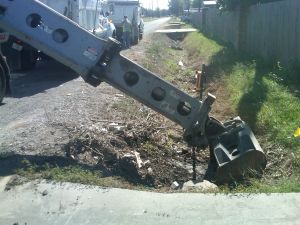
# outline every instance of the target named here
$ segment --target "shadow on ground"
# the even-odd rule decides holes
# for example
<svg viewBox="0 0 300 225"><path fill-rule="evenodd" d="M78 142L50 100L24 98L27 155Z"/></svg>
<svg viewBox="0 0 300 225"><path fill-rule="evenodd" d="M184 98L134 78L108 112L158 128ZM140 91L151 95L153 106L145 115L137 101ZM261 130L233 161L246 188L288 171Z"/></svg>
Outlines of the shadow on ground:
<svg viewBox="0 0 300 225"><path fill-rule="evenodd" d="M209 65L207 66L208 82L219 79L223 76L229 76L234 70L235 65L240 63L244 65L255 65L255 75L251 85L248 90L245 90L238 104L237 112L239 116L250 124L253 129L257 128L258 114L266 100L268 91L267 87L263 81L263 77L268 76L268 78L274 81L284 87L295 96L300 99L300 78L299 74L300 72L299 66L293 65L286 67L282 67L279 62L271 63L265 61L259 58L251 57L235 51L230 47L225 47L219 52L211 58Z"/></svg>
<svg viewBox="0 0 300 225"><path fill-rule="evenodd" d="M64 83L74 79L78 77L78 76L75 72L61 64L53 60L42 60L37 63L36 68L30 71L22 72L15 72L11 74L11 92L10 97L19 98L31 96L40 93L46 92L48 89L56 87Z"/></svg>
<svg viewBox="0 0 300 225"><path fill-rule="evenodd" d="M264 84L263 80L263 76L269 72L264 68L260 68L259 66L256 66L256 70L254 79L252 85L251 89L243 94L242 98L241 98L237 108L239 115L251 125L253 129L257 130L258 119L258 115L265 101L266 101L268 90L267 86Z"/></svg>
<svg viewBox="0 0 300 225"><path fill-rule="evenodd" d="M35 165L36 167L41 169L47 164L58 167L65 168L63 167L74 166L78 166L82 168L83 169L87 169L92 171L95 170L99 170L105 174L107 175L111 175L108 171L104 171L105 168L101 168L100 166L94 167L96 166L89 166L84 164L80 164L75 160L68 158L60 156L48 156L26 155L17 155L19 154L0 159L0 176L8 176L14 174L15 174L17 169L26 169L27 165L24 162L25 160L29 162L31 165Z"/></svg>

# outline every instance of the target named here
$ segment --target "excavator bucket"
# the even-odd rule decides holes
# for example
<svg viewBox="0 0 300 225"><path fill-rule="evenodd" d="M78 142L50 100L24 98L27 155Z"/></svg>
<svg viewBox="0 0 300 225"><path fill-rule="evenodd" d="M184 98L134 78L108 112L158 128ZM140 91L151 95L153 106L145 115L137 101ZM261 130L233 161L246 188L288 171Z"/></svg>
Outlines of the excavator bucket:
<svg viewBox="0 0 300 225"><path fill-rule="evenodd" d="M243 177L261 175L262 172L266 165L266 157L262 150L262 149L253 133L249 127L249 126L242 122L238 129L234 129L231 131L219 136L218 141L215 141L211 147L217 164L216 175L216 181L220 183L228 182L237 180ZM224 123L225 128L228 124Z"/></svg>

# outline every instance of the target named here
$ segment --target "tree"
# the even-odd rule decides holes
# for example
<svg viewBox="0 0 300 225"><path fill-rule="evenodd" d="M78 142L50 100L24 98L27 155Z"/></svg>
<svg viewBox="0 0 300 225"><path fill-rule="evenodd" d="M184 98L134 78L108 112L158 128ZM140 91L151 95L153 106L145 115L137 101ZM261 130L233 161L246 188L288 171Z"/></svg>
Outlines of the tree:
<svg viewBox="0 0 300 225"><path fill-rule="evenodd" d="M191 6L191 0L184 0L184 10L187 10L189 13Z"/></svg>
<svg viewBox="0 0 300 225"><path fill-rule="evenodd" d="M203 1L204 0L192 0L192 8L198 8L199 12L201 7L202 7Z"/></svg>
<svg viewBox="0 0 300 225"><path fill-rule="evenodd" d="M184 0L170 0L169 3L169 9L171 13L177 16L179 16L183 14L184 4Z"/></svg>
<svg viewBox="0 0 300 225"><path fill-rule="evenodd" d="M254 4L263 3L278 1L281 1L279 0L217 0L217 3L220 9L231 10L237 8L235 7L245 6L249 6Z"/></svg>

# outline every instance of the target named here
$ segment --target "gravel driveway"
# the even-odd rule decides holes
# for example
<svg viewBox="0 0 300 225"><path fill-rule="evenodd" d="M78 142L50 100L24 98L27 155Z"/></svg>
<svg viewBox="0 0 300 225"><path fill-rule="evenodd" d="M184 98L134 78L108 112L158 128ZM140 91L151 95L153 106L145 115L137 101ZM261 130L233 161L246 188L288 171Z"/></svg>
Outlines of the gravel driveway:
<svg viewBox="0 0 300 225"><path fill-rule="evenodd" d="M114 96L118 91L104 83L95 88L87 84L71 70L54 61L45 61L38 64L36 70L26 73L16 73L12 74L12 96L4 99L4 103L0 108L0 153L8 152L12 152L20 154L58 154L61 148L69 139L67 130L73 127L88 126L93 124L92 120L99 119L103 119L103 115L107 115L107 106L113 102L117 97Z"/></svg>

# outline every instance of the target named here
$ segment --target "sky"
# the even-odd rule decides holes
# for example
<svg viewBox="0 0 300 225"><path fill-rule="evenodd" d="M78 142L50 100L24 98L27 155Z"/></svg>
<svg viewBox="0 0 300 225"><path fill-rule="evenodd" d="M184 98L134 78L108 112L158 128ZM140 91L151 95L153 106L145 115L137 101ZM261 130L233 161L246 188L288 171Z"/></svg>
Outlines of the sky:
<svg viewBox="0 0 300 225"><path fill-rule="evenodd" d="M161 9L168 9L168 0L140 0L140 1L142 4L144 8L148 8L151 9L152 7L152 1L153 3L153 9L156 9L157 7Z"/></svg>

